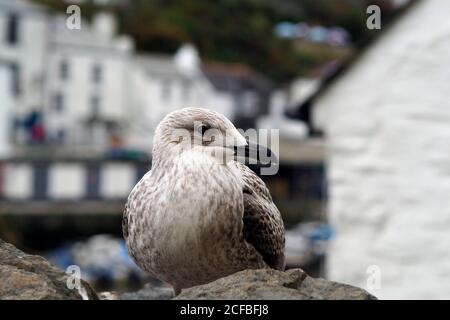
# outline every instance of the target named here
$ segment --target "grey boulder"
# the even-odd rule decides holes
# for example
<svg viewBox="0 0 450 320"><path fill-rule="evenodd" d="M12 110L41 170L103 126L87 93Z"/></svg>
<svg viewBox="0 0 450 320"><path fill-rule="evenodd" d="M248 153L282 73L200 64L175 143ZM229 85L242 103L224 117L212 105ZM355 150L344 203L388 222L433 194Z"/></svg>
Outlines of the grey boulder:
<svg viewBox="0 0 450 320"><path fill-rule="evenodd" d="M300 269L292 269L285 272L271 269L260 269L258 270L245 270L226 277L222 278L210 283L182 290L182 292L174 299L214 299L259 300L267 299L284 300L309 300L313 299L320 300L373 300L377 298L360 288L323 279L309 277L305 272Z"/></svg>
<svg viewBox="0 0 450 320"><path fill-rule="evenodd" d="M23 252L12 245L7 243L0 239L0 300L79 300L83 299L88 300L93 300L98 299L97 295L88 283L81 279L79 288L70 289L68 285L69 275L52 265L45 258L35 255L30 255Z"/></svg>

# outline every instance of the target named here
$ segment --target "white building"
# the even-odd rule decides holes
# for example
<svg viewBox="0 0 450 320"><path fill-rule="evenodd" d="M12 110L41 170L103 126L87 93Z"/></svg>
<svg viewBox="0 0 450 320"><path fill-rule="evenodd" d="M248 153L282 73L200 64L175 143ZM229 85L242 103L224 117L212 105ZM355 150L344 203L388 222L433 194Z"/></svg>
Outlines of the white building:
<svg viewBox="0 0 450 320"><path fill-rule="evenodd" d="M366 288L379 298L450 299L450 282L447 277L450 266L450 92L450 20L448 16L450 5L449 0L434 0L416 2L343 74L332 83L317 99L314 108L315 125L325 132L328 158L329 203L328 213L331 223L336 229L336 237L328 261L328 278Z"/></svg>
<svg viewBox="0 0 450 320"><path fill-rule="evenodd" d="M129 123L129 133L127 145L134 146L144 150L150 150L152 139L152 135L158 123L167 113L183 107L204 107L214 110L223 114L233 121L239 128L255 127L257 118L269 112L268 106L272 88L270 82L247 66L237 64L203 63L195 47L189 43L180 47L174 55L139 54L134 61L133 80L134 92L131 105L133 117Z"/></svg>
<svg viewBox="0 0 450 320"><path fill-rule="evenodd" d="M8 65L12 74L12 83L10 87L14 97L14 115L21 124L28 122L28 126L33 126L33 117L37 118L43 127L46 143L67 143L80 146L89 145L102 148L107 146L110 132L117 129L127 113L128 100L131 90L129 70L134 47L130 38L116 36L115 20L110 15L102 14L95 17L92 26L84 21L80 30L66 28L66 16L52 14L43 8L24 0L0 0L0 33L2 37L0 44L0 60ZM15 142L25 144L31 140L29 129L24 125L14 133Z"/></svg>
<svg viewBox="0 0 450 320"><path fill-rule="evenodd" d="M136 148L142 151L150 151L153 131L161 119L168 113L178 108L192 106L209 108L224 114L244 127L253 125L257 116L268 112L267 106L271 88L263 78L241 66L210 67L203 64L195 47L189 44L182 46L174 56L135 53L133 40L127 36L118 36L116 23L113 15L102 13L95 16L91 24L83 20L80 29L69 29L66 24L69 15L57 15L25 0L0 0L0 31L4 36L0 44L0 59L10 66L13 79L11 89L14 95L15 115L21 127L13 134L15 142L21 145L38 142L41 151L43 142L49 145L58 146L58 151L64 150L63 145L78 154L79 147L86 152L103 152L113 145Z"/></svg>
<svg viewBox="0 0 450 320"><path fill-rule="evenodd" d="M10 135L12 131L11 128L13 121L13 103L13 99L11 89L12 82L11 71L9 65L4 63L0 62L0 159L10 156L12 152L11 137Z"/></svg>
<svg viewBox="0 0 450 320"><path fill-rule="evenodd" d="M85 22L80 30L71 30L66 27L66 18L62 16L51 20L52 37L48 43L44 117L48 141L64 144L108 146L110 135L114 135L129 114L130 97L133 89L131 82L130 70L132 65L133 41L127 36L117 37L115 21L112 16L105 14L99 14L94 19L92 27Z"/></svg>
<svg viewBox="0 0 450 320"><path fill-rule="evenodd" d="M153 133L157 125L165 115L172 111L185 107L205 107L224 114L232 119L234 115L234 101L231 95L216 91L214 87L202 71L200 67L201 63L197 50L191 44L186 44L179 49L174 56L167 55L145 54L137 55L133 67L133 92L131 105L133 110L129 125L127 145L150 151Z"/></svg>
<svg viewBox="0 0 450 320"><path fill-rule="evenodd" d="M23 115L34 109L39 109L42 107L44 98L43 94L44 82L44 68L47 58L48 28L46 12L42 8L20 0L0 0L0 60L7 64L11 70L12 76L12 85L10 89L13 94L16 113Z"/></svg>

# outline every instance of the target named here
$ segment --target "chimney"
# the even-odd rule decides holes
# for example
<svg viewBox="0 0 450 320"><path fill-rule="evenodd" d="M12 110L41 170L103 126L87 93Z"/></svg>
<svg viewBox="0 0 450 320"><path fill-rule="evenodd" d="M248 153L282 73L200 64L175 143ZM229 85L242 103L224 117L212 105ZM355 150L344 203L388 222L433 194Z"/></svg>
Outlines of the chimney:
<svg viewBox="0 0 450 320"><path fill-rule="evenodd" d="M179 48L174 57L174 62L177 68L183 75L188 76L194 76L198 74L200 70L200 59L199 54L195 46L189 43L190 44L184 44Z"/></svg>
<svg viewBox="0 0 450 320"><path fill-rule="evenodd" d="M116 18L113 13L107 12L103 12L96 14L93 19L92 25L94 32L95 32L103 38L106 39L110 40L111 39L116 35L117 31L117 23Z"/></svg>

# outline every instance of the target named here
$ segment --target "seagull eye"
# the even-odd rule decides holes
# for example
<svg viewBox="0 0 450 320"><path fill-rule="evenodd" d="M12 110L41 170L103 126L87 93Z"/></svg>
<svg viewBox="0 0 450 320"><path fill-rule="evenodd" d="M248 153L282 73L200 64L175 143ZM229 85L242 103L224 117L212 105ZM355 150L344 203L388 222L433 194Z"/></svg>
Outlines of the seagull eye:
<svg viewBox="0 0 450 320"><path fill-rule="evenodd" d="M203 136L208 129L209 131L210 127L206 125L204 125L203 124L198 127L198 132Z"/></svg>

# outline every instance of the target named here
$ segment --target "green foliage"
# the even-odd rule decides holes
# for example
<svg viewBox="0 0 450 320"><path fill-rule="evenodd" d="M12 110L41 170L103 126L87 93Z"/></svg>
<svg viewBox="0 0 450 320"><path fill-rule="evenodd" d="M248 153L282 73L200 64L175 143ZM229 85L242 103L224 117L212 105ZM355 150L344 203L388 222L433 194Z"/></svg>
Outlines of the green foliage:
<svg viewBox="0 0 450 320"><path fill-rule="evenodd" d="M120 31L131 35L135 38L138 50L172 53L184 42L192 42L197 46L204 60L217 60L227 62L241 62L249 64L264 74L279 82L286 81L300 74L307 74L325 62L321 50L327 50L329 59L340 57L340 53L333 57L333 51L325 47L318 47L312 55L310 50L305 52L291 41L276 38L273 31L274 26L281 21L305 21L329 26L338 25L348 29L354 40L358 41L365 36L366 6L365 1L345 0L243 0L132 0L107 8L116 12L120 23ZM34 0L57 10L62 10L66 7L60 0ZM83 16L89 18L98 9L91 2L82 6ZM387 0L372 1L386 6Z"/></svg>

